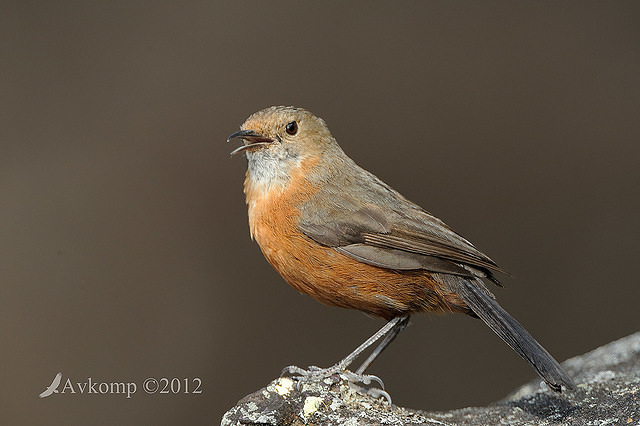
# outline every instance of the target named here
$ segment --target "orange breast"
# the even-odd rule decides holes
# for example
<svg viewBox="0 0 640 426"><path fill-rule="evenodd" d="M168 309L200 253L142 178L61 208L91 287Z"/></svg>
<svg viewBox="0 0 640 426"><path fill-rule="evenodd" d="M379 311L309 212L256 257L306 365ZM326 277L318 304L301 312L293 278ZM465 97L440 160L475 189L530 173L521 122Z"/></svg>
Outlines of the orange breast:
<svg viewBox="0 0 640 426"><path fill-rule="evenodd" d="M468 311L465 305L456 295L446 291L424 271L397 271L380 268L359 262L312 240L298 230L299 206L318 191L303 177L315 167L315 162L308 160L292 173L290 182L284 187L276 187L266 191L252 180L248 172L245 184L251 234L259 245L265 257L287 282L299 291L308 295L325 304L361 310L367 313L389 319L400 314L417 311Z"/></svg>

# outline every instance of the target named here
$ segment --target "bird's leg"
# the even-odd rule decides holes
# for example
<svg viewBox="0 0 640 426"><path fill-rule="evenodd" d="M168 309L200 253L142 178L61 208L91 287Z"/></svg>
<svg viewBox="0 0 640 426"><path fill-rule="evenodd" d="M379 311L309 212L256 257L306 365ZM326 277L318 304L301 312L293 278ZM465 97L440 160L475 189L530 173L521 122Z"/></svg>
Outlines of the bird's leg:
<svg viewBox="0 0 640 426"><path fill-rule="evenodd" d="M377 382L382 389L367 389L366 392L375 396L383 396L391 403L389 395L384 390L384 385L381 379L373 375L364 375L363 372L408 324L409 314L393 318L386 324L352 352L343 359L331 367L322 369L322 368L311 366L306 370L296 366L290 366L283 369L283 374L289 373L299 375L298 380L323 379L329 377L337 373L351 383L361 383L365 385L369 385L373 382ZM381 338L383 339L379 345L358 369L356 373L351 372L346 370L349 365L368 348Z"/></svg>
<svg viewBox="0 0 640 426"><path fill-rule="evenodd" d="M383 340L362 364L356 371L355 375L362 375L369 366L382 352L397 336L408 324L410 316L407 313L407 315L400 317L400 321L395 324L389 331Z"/></svg>
<svg viewBox="0 0 640 426"><path fill-rule="evenodd" d="M358 370L357 374L361 374L396 336L401 330L405 328L410 316L408 315L399 316L392 319L373 335L351 353L332 368L336 368L343 372L356 358L370 346L380 339L384 337L383 341L380 344Z"/></svg>

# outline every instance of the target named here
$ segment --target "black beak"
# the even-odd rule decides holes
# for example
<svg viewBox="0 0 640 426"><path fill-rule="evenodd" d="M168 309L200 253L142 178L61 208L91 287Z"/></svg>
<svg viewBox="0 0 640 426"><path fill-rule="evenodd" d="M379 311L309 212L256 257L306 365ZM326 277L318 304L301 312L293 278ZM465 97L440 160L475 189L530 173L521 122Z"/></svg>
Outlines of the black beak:
<svg viewBox="0 0 640 426"><path fill-rule="evenodd" d="M243 140L244 144L231 152L231 155L234 155L245 150L255 148L261 146L266 146L273 143L273 139L259 134L252 130L242 130L232 134L227 138L227 142L228 142L235 138L240 138Z"/></svg>

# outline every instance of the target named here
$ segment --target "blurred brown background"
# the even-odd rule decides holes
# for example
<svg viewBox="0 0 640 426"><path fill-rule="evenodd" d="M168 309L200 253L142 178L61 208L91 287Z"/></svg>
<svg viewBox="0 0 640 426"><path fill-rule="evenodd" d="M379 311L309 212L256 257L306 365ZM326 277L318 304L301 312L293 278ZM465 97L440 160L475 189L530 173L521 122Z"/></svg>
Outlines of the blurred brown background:
<svg viewBox="0 0 640 426"><path fill-rule="evenodd" d="M447 222L515 276L494 292L500 301L560 361L639 330L639 287L637 275L640 204L640 5L636 2L513 3L509 2L367 2L307 4L296 2L165 2L102 3L70 2L4 2L0 19L0 361L1 365L0 424L214 424L237 400L267 384L287 364L328 366L341 358L383 324L360 313L325 307L291 289L270 267L249 237L242 187L246 160L227 155L234 147L224 141L254 111L273 104L302 106L323 117L348 154L408 197ZM396 404L433 410L488 404L534 376L534 372L480 322L463 316L419 316L369 371L382 377ZM137 381L139 389L129 400L120 395L59 395L37 398L59 370L73 382ZM202 395L146 395L139 386L146 377L202 378Z"/></svg>

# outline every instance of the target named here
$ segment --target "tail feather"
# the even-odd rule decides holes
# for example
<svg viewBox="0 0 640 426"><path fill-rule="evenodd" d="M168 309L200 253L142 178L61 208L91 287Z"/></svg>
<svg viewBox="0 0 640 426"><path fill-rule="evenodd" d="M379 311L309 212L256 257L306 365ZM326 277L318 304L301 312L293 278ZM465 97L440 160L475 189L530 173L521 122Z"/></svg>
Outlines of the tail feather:
<svg viewBox="0 0 640 426"><path fill-rule="evenodd" d="M552 356L511 316L488 294L486 293L472 281L464 280L457 280L456 292L466 303L477 316L481 319L503 340L526 361L527 361L554 391L561 392L562 385L571 390L576 390L574 382Z"/></svg>

